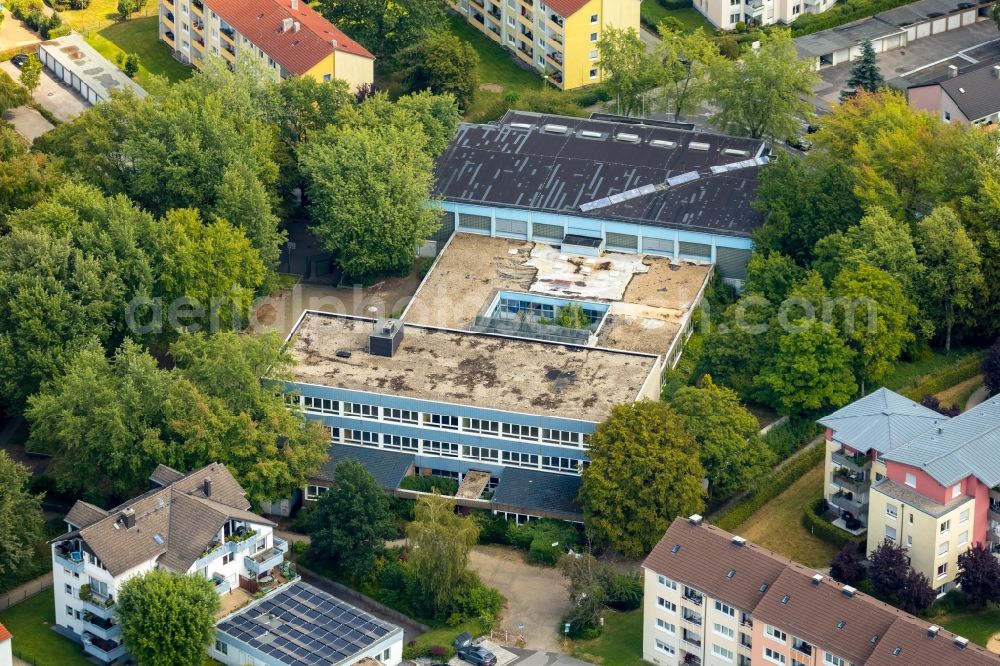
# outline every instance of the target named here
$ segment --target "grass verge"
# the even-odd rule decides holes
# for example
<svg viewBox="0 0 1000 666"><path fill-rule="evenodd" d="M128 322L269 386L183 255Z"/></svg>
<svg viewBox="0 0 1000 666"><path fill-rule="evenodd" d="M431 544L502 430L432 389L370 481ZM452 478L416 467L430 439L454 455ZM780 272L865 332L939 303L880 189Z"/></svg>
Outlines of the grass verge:
<svg viewBox="0 0 1000 666"><path fill-rule="evenodd" d="M13 637L12 647L15 655L36 666L90 666L91 662L86 658L81 646L53 632L50 627L55 624L54 595L50 588L0 613L0 621L11 633Z"/></svg>
<svg viewBox="0 0 1000 666"><path fill-rule="evenodd" d="M179 62L172 57L169 47L158 39L158 18L153 16L113 24L97 32L89 31L86 35L87 41L105 57L116 63L119 55L136 54L140 57L140 69L134 80L141 86L148 86L153 76L164 76L171 84L192 76L192 69Z"/></svg>
<svg viewBox="0 0 1000 666"><path fill-rule="evenodd" d="M701 27L711 34L715 30L698 11L692 8L677 9L673 10L667 9L654 0L643 0L640 6L640 20L649 29L655 33L655 29L666 17L673 17L680 21L684 27L684 31L690 33Z"/></svg>
<svg viewBox="0 0 1000 666"><path fill-rule="evenodd" d="M982 351L969 348L954 348L950 352L938 351L931 352L915 360L897 363L893 372L883 380L882 385L894 391L910 394L915 394L923 391L927 394L934 394L978 374L978 362L982 357ZM939 379L948 375L954 375L953 380L933 391Z"/></svg>
<svg viewBox="0 0 1000 666"><path fill-rule="evenodd" d="M1000 630L1000 608L993 608L976 612L948 615L941 618L935 618L935 622L948 630L982 646L986 646L991 637Z"/></svg>
<svg viewBox="0 0 1000 666"><path fill-rule="evenodd" d="M642 608L627 612L606 612L602 636L592 640L574 642L572 646L572 654L581 660L605 666L642 666L646 664L642 659Z"/></svg>

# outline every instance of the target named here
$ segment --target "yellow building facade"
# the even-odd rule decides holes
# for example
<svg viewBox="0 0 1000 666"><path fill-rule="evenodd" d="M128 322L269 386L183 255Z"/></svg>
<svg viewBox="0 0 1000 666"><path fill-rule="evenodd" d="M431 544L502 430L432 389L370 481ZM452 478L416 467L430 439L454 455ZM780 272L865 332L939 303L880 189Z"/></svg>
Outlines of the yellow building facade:
<svg viewBox="0 0 1000 666"><path fill-rule="evenodd" d="M496 0L448 0L449 5L472 26L511 52L513 56L537 70L553 85L568 90L601 82L597 44L605 28L640 29L638 0Z"/></svg>

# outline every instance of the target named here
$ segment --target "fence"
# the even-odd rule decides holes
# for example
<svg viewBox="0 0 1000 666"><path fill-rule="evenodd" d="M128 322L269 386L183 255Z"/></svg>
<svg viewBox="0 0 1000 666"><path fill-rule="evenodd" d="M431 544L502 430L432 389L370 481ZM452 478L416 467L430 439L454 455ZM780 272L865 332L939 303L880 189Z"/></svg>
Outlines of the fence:
<svg viewBox="0 0 1000 666"><path fill-rule="evenodd" d="M52 573L50 572L19 586L0 597L0 612L4 611L17 604L43 591L52 587L53 583Z"/></svg>

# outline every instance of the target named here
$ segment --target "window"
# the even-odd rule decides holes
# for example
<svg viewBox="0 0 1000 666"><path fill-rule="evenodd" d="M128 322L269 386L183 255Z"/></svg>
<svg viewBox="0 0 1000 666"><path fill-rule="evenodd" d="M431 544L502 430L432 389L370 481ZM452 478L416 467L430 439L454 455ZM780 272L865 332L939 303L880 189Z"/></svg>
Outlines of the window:
<svg viewBox="0 0 1000 666"><path fill-rule="evenodd" d="M944 112L944 119L945 121L949 121L951 120L951 116L950 112L946 112L948 111Z"/></svg>
<svg viewBox="0 0 1000 666"><path fill-rule="evenodd" d="M913 543L912 535L907 535L907 547L912 547Z"/></svg>
<svg viewBox="0 0 1000 666"><path fill-rule="evenodd" d="M675 654L675 648L659 639L656 639L655 644L655 649L666 654L673 655Z"/></svg>
<svg viewBox="0 0 1000 666"><path fill-rule="evenodd" d="M596 50L591 50L589 55L589 59L593 61L593 60L597 60L598 56L598 51Z"/></svg>
<svg viewBox="0 0 1000 666"><path fill-rule="evenodd" d="M64 589L66 594L70 595L71 597L73 594L73 590L71 585L69 584L65 584Z"/></svg>
<svg viewBox="0 0 1000 666"><path fill-rule="evenodd" d="M477 433L490 434L495 435L499 433L499 423L494 421L470 418L464 418L462 421L462 426L465 431Z"/></svg>
<svg viewBox="0 0 1000 666"><path fill-rule="evenodd" d="M844 658L835 655L828 652L827 651L824 655L823 663L832 666L847 666L846 661Z"/></svg>
<svg viewBox="0 0 1000 666"><path fill-rule="evenodd" d="M215 642L215 650L223 655L228 654L228 645L217 639Z"/></svg>
<svg viewBox="0 0 1000 666"><path fill-rule="evenodd" d="M765 631L766 635L777 641L784 643L787 641L787 634L784 632L770 625L765 625Z"/></svg>
<svg viewBox="0 0 1000 666"><path fill-rule="evenodd" d="M662 575L658 575L657 580L660 585L669 589L676 590L677 588L677 583L674 581Z"/></svg>
<svg viewBox="0 0 1000 666"><path fill-rule="evenodd" d="M740 5L742 0L730 0L730 5L732 6L736 6Z"/></svg>
<svg viewBox="0 0 1000 666"><path fill-rule="evenodd" d="M305 411L324 414L339 414L339 405L338 401L334 400L309 396L303 396L302 401L303 407Z"/></svg>
<svg viewBox="0 0 1000 666"><path fill-rule="evenodd" d="M273 59L274 58L269 57L268 60L268 66L272 68L274 68L276 63ZM330 80L326 77L330 75L324 75L324 80Z"/></svg>
<svg viewBox="0 0 1000 666"><path fill-rule="evenodd" d="M792 14L794 15L798 15L801 11L801 5L798 4L793 6L792 10Z"/></svg>
<svg viewBox="0 0 1000 666"><path fill-rule="evenodd" d="M765 647L764 651L764 655L765 659L777 664L782 664L782 665L786 663L786 657L779 652L768 647Z"/></svg>
<svg viewBox="0 0 1000 666"><path fill-rule="evenodd" d="M234 557L234 554L230 553L228 553L223 556L222 561L222 565L226 565L233 561Z"/></svg>
<svg viewBox="0 0 1000 666"><path fill-rule="evenodd" d="M109 597L109 588L107 582L96 580L91 577L90 588L93 593L106 598Z"/></svg>
<svg viewBox="0 0 1000 666"><path fill-rule="evenodd" d="M528 426L515 424L503 423L501 430L503 435L511 438L527 440L537 440L539 435L539 428L535 426Z"/></svg>
<svg viewBox="0 0 1000 666"><path fill-rule="evenodd" d="M897 533L896 528L892 526L886 525L885 528L885 539L895 542Z"/></svg>
<svg viewBox="0 0 1000 666"><path fill-rule="evenodd" d="M509 26L512 27L516 27L516 22L514 18L512 17L508 17L507 21ZM513 38L509 38L509 40L513 42Z"/></svg>
<svg viewBox="0 0 1000 666"><path fill-rule="evenodd" d="M426 454L436 454L445 457L459 457L459 445L454 443L427 440L423 440L423 452Z"/></svg>
<svg viewBox="0 0 1000 666"><path fill-rule="evenodd" d="M905 485L915 488L917 484L915 475L911 473L905 473Z"/></svg>
<svg viewBox="0 0 1000 666"><path fill-rule="evenodd" d="M344 416L358 416L362 418L374 419L378 419L379 415L379 407L374 405L358 403L349 403L345 402L343 405Z"/></svg>
<svg viewBox="0 0 1000 666"><path fill-rule="evenodd" d="M332 75L330 74L324 74L323 77L323 81L326 82L330 82L332 79Z"/></svg>
<svg viewBox="0 0 1000 666"><path fill-rule="evenodd" d="M343 443L367 446L378 447L380 438L379 433L372 432L353 429L343 429Z"/></svg>
<svg viewBox="0 0 1000 666"><path fill-rule="evenodd" d="M946 520L941 523L939 530L940 534L946 534L950 529L950 520Z"/></svg>
<svg viewBox="0 0 1000 666"><path fill-rule="evenodd" d="M383 651L382 656L382 661L387 663L390 660L391 656L391 648L387 648Z"/></svg>
<svg viewBox="0 0 1000 666"><path fill-rule="evenodd" d="M596 32L592 32L594 33L590 33L590 42L594 43L598 41L598 33Z"/></svg>
<svg viewBox="0 0 1000 666"><path fill-rule="evenodd" d="M418 413L414 411L396 408L385 408L383 411L383 416L384 420L397 422L417 424L418 420Z"/></svg>
<svg viewBox="0 0 1000 666"><path fill-rule="evenodd" d="M306 500L317 500L324 493L328 491L328 487L321 486L315 485L307 485L306 490Z"/></svg>
<svg viewBox="0 0 1000 666"><path fill-rule="evenodd" d="M657 597L657 605L661 608L666 610L672 613L676 613L677 608L676 604L665 599L661 597Z"/></svg>
<svg viewBox="0 0 1000 666"><path fill-rule="evenodd" d="M467 446L462 446L462 455L464 457L476 460L481 460L497 462L499 461L499 450L485 447Z"/></svg>
<svg viewBox="0 0 1000 666"><path fill-rule="evenodd" d="M543 428L541 432L541 438L544 442L564 445L578 447L583 439L581 433L554 429ZM596 70L591 70L594 71L596 77Z"/></svg>
<svg viewBox="0 0 1000 666"><path fill-rule="evenodd" d="M967 509L960 513L959 522L962 524L967 523L969 518L969 510Z"/></svg>
<svg viewBox="0 0 1000 666"><path fill-rule="evenodd" d="M712 650L713 654L719 657L724 660L729 661L733 661L733 652L727 649L713 643Z"/></svg>
<svg viewBox="0 0 1000 666"><path fill-rule="evenodd" d="M535 454L522 453L509 451L501 451L501 461L507 464L518 466L538 467L539 461L539 456Z"/></svg>
<svg viewBox="0 0 1000 666"><path fill-rule="evenodd" d="M425 413L423 416L423 425L427 427L455 430L459 429L459 418L455 416L450 416Z"/></svg>
<svg viewBox="0 0 1000 666"><path fill-rule="evenodd" d="M963 531L958 538L958 545L961 546L968 544L968 531Z"/></svg>
<svg viewBox="0 0 1000 666"><path fill-rule="evenodd" d="M947 573L947 562L938 566L936 570L936 574L937 578L943 578Z"/></svg>
<svg viewBox="0 0 1000 666"><path fill-rule="evenodd" d="M657 618L656 623L658 629L667 633L671 635L676 635L676 625L668 622L660 618Z"/></svg>
<svg viewBox="0 0 1000 666"><path fill-rule="evenodd" d="M959 483L953 486L951 490L951 495L952 499L958 498L961 493L961 484Z"/></svg>
<svg viewBox="0 0 1000 666"><path fill-rule="evenodd" d="M541 465L543 469L548 469L557 471L572 472L578 471L579 467L579 460L575 459L551 456L542 456L541 461Z"/></svg>
<svg viewBox="0 0 1000 666"><path fill-rule="evenodd" d="M886 504L886 516L895 519L898 517L898 511L896 506L892 504Z"/></svg>
<svg viewBox="0 0 1000 666"><path fill-rule="evenodd" d="M598 75L598 70L595 68L591 68L589 72L589 78L592 79L596 79Z"/></svg>
<svg viewBox="0 0 1000 666"><path fill-rule="evenodd" d="M599 14L592 14L590 17L590 24L594 24L598 23L599 18Z"/></svg>
<svg viewBox="0 0 1000 666"><path fill-rule="evenodd" d="M713 628L714 633L729 639L734 639L735 634L734 630L719 623L714 623Z"/></svg>
<svg viewBox="0 0 1000 666"><path fill-rule="evenodd" d="M383 439L383 444L384 448L390 448L400 450L417 451L419 447L419 440L415 438L403 436L391 435L386 434Z"/></svg>
<svg viewBox="0 0 1000 666"><path fill-rule="evenodd" d="M949 551L950 547L950 543L947 541L943 541L939 546L938 552L938 556L942 556L946 555Z"/></svg>
<svg viewBox="0 0 1000 666"><path fill-rule="evenodd" d="M66 614L70 616L72 619L73 615L73 608L67 604L66 609Z"/></svg>
<svg viewBox="0 0 1000 666"><path fill-rule="evenodd" d="M912 512L909 515L909 523L912 524L913 524L914 520L914 516Z"/></svg>
<svg viewBox="0 0 1000 666"><path fill-rule="evenodd" d="M720 601L716 600L714 603L715 609L720 612L731 617L735 617L735 609L732 607Z"/></svg>

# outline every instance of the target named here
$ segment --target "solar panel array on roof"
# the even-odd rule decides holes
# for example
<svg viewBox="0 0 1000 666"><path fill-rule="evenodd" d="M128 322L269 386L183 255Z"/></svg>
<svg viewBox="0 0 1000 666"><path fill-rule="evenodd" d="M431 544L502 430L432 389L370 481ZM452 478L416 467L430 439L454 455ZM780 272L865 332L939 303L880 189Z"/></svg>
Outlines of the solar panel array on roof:
<svg viewBox="0 0 1000 666"><path fill-rule="evenodd" d="M398 629L320 590L302 582L297 582L283 588L280 592L228 618L217 627L220 632L261 652L284 664L336 664L350 659Z"/></svg>

